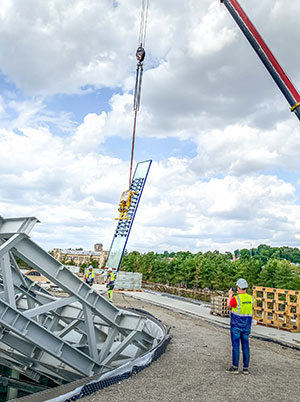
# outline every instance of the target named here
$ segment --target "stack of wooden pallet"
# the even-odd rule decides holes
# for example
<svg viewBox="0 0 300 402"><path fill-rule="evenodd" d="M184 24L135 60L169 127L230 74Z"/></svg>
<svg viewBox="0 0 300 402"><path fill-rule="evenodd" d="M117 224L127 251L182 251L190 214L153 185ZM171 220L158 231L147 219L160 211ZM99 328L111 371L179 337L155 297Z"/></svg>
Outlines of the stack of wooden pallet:
<svg viewBox="0 0 300 402"><path fill-rule="evenodd" d="M227 307L227 297L221 296L212 296L211 299L211 309L210 313L216 315L224 317L228 317L230 315L230 311Z"/></svg>
<svg viewBox="0 0 300 402"><path fill-rule="evenodd" d="M281 329L285 329L294 332L300 332L300 291L289 290L273 288L261 287L255 286L253 289L253 295L255 299L254 310L254 318L258 324L275 327Z"/></svg>

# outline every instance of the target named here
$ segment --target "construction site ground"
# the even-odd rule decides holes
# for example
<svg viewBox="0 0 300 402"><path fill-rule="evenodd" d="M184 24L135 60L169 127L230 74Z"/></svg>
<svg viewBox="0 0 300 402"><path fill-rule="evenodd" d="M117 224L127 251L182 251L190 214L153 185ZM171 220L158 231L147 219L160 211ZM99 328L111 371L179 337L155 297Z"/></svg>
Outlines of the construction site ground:
<svg viewBox="0 0 300 402"><path fill-rule="evenodd" d="M282 331L258 326L253 327L253 334L259 328L264 328L264 333L269 341L251 338L250 343L251 352L250 373L247 377L242 374L234 375L225 371L231 364L231 348L228 318L216 317L209 314L209 309L187 301L148 292L119 292L114 295L114 303L121 307L130 307L146 310L171 328L172 339L165 353L155 362L138 374L129 379L104 389L84 398L84 402L102 402L106 401L123 402L137 402L146 401L175 402L206 401L210 402L243 401L256 402L273 401L288 402L299 401L300 387L300 351L287 346L297 344L299 339L299 334L289 333L286 345L276 343L286 331ZM205 316L197 315L189 311L188 306L201 312ZM277 337L273 335L278 332Z"/></svg>

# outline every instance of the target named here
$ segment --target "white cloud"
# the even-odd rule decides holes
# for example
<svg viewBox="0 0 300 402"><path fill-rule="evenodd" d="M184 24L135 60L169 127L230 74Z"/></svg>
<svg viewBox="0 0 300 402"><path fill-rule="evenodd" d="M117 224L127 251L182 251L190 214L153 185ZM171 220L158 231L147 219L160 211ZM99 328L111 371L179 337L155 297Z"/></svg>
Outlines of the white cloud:
<svg viewBox="0 0 300 402"><path fill-rule="evenodd" d="M82 124L77 127L76 132L72 139L70 146L76 152L84 153L89 152L95 152L99 145L105 141L105 134L103 130L105 126L107 116L105 112L102 112L99 116L95 113L86 115Z"/></svg>
<svg viewBox="0 0 300 402"><path fill-rule="evenodd" d="M154 160L129 242L129 249L152 250L231 250L263 243L297 245L300 240L299 207L299 184L295 178L299 173L300 137L297 119L289 113L288 105L222 4L208 0L184 2L165 1L150 3L141 110L138 117L137 140L150 140ZM132 133L133 115L132 107L135 66L134 56L139 27L140 1L76 0L71 3L54 0L46 2L9 0L0 4L0 67L3 74L0 81L4 88L0 101L0 213L4 216L36 216L42 221L33 235L48 249L55 247L90 247L98 241L109 247L115 226L119 196L127 187L129 154L124 160L111 157L115 150L109 148L109 138L118 147L116 137L129 142ZM300 5L295 2L288 8L280 0L250 1L241 0L241 4L296 82L300 79L299 69L300 59L291 37L296 37L300 27L297 21ZM46 107L49 93L55 106L55 95L91 92L96 88L108 88L112 93L108 104L94 108L82 118L72 121L69 112ZM171 139L194 143L194 155L180 153L181 157L159 159L159 140ZM15 92L11 83L21 89Z"/></svg>
<svg viewBox="0 0 300 402"><path fill-rule="evenodd" d="M144 251L151 249L160 250L188 249L192 251L211 249L218 249L225 251L231 246L239 244L270 242L277 244L285 235L288 244L295 244L300 237L300 227L296 223L300 208L296 201L295 188L292 184L280 179L273 175L253 174L234 176L227 174L219 178L206 178L191 165L188 159L171 158L165 161L153 163L133 229L129 245L130 249L138 248ZM75 242L77 246L91 247L91 242L102 241L108 248L114 230L120 193L125 189L127 181L128 165L120 160L91 152L87 153L74 153L71 147L65 147L65 138L55 137L45 129L26 129L22 135L6 131L1 132L0 168L1 192L1 214L5 216L37 216L43 223L44 227L38 228L34 237L43 242L46 248L57 246L66 247ZM55 231L47 237L46 229ZM14 158L9 157L13 148Z"/></svg>
<svg viewBox="0 0 300 402"><path fill-rule="evenodd" d="M232 42L236 38L236 33L233 29L229 29L226 25L226 17L225 12L220 12L220 7L218 3L214 2L209 6L206 14L199 21L199 11L190 17L194 20L189 32L188 41L191 50L194 55L200 57L207 57L208 54L216 53L226 46L227 43ZM215 35L216 31L218 31L220 35Z"/></svg>
<svg viewBox="0 0 300 402"><path fill-rule="evenodd" d="M126 60L136 44L135 35L138 31L139 5L134 1L118 2L118 7L114 7L113 2L106 0L99 1L83 0L76 0L71 3L54 0L47 2L38 2L34 0L29 0L26 2L10 1L8 6L1 5L0 10L1 33L0 37L1 51L0 61L3 72L20 87L31 93L68 93L77 91L83 86L89 84L99 86L115 86L120 84L126 74Z"/></svg>
<svg viewBox="0 0 300 402"><path fill-rule="evenodd" d="M187 249L195 251L199 249L217 249L225 251L232 247L231 242L237 248L243 245L266 243L280 244L277 240L279 233L285 233L287 243L296 244L299 237L299 229L296 218L300 211L300 207L295 205L295 189L291 184L278 179L274 176L266 176L262 175L239 178L228 176L222 179L212 179L205 181L198 178L192 186L180 180L175 188L172 184L176 176L176 171L170 178L170 171L160 164L160 180L154 178L156 186L161 187L155 192L157 208L153 208L153 197L151 193L151 174L149 179L148 188L145 192L144 205L140 208L141 220L143 224L143 234L147 237L151 235L153 243L159 245L159 249ZM138 223L135 228L135 232L142 229ZM147 206L149 197L152 209ZM185 167L187 176L189 176L189 169ZM183 170L185 164L180 163Z"/></svg>
<svg viewBox="0 0 300 402"><path fill-rule="evenodd" d="M71 226L76 228L80 225L90 225L96 229L96 222L101 221L101 226L98 230L100 239L108 246L113 232L112 225L121 189L126 185L127 179L122 173L124 169L123 163L119 160L94 153L73 153L65 138L53 136L47 129L26 129L23 134L17 134L12 131L1 130L0 135L0 148L1 216L36 216L47 225L58 225L62 234L69 230ZM67 239L62 237L61 240L66 247ZM86 247L89 239L82 239Z"/></svg>
<svg viewBox="0 0 300 402"><path fill-rule="evenodd" d="M198 155L190 162L193 169L205 176L222 173L222 174L239 175L248 174L266 169L271 169L276 167L280 167L284 169L296 169L298 166L300 147L300 133L295 121L286 121L279 124L273 130L261 130L247 126L234 125L226 127L225 130L214 130L203 133L194 138L198 145Z"/></svg>

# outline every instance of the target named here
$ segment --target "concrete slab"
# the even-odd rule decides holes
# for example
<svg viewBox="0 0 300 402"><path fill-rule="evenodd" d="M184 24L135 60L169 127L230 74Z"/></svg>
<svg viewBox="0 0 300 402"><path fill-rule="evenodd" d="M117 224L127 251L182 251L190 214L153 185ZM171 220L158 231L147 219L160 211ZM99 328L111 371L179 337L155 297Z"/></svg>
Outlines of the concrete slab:
<svg viewBox="0 0 300 402"><path fill-rule="evenodd" d="M190 314L204 320L226 328L230 328L230 319L225 317L221 317L210 314L210 306L204 303L202 304L193 302L183 298L177 297L175 298L170 295L162 294L155 292L145 290L141 292L129 291L131 292L119 291L119 293L123 293L131 297L173 310L187 314ZM277 342L299 348L300 350L300 333L293 333L286 330L282 330L274 328L262 326L263 325L252 325L251 335L260 338ZM98 288L100 292L105 290L104 285L97 285L102 287L102 289Z"/></svg>

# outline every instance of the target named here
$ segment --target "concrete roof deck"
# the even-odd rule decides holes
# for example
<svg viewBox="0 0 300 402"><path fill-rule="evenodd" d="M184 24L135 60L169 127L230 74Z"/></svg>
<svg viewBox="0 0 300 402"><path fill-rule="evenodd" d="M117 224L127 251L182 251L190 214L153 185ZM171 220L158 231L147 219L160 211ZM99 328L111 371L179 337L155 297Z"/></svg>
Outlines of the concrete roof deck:
<svg viewBox="0 0 300 402"><path fill-rule="evenodd" d="M157 292L145 290L141 291L119 291L119 293L123 293L127 296L141 300L185 314L190 314L204 320L226 328L230 328L230 318L213 315L210 312L210 308L209 304L191 300L184 298ZM291 332L289 331L266 326L253 324L251 331L252 336L288 345L300 349L300 333ZM106 288L102 285L96 285L100 291Z"/></svg>

